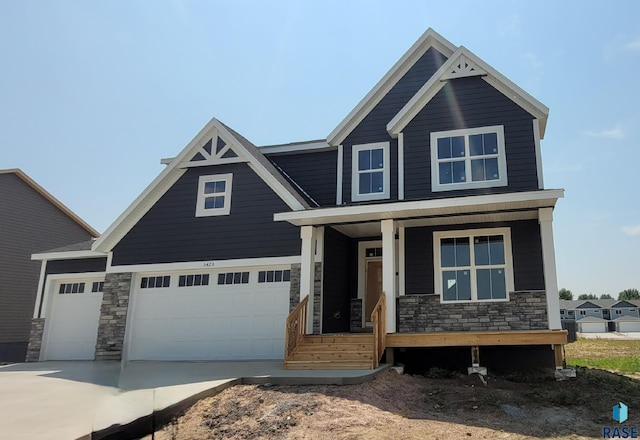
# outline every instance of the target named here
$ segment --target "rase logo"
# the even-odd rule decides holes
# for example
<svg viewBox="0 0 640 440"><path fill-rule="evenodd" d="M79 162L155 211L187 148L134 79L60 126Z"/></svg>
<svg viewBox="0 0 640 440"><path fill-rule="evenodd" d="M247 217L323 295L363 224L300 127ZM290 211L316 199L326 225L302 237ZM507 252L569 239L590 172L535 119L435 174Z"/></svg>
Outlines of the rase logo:
<svg viewBox="0 0 640 440"><path fill-rule="evenodd" d="M603 426L603 438L616 439L638 439L638 426L613 426L615 427ZM625 422L628 418L628 407L624 403L620 402L612 407L612 418L620 424Z"/></svg>

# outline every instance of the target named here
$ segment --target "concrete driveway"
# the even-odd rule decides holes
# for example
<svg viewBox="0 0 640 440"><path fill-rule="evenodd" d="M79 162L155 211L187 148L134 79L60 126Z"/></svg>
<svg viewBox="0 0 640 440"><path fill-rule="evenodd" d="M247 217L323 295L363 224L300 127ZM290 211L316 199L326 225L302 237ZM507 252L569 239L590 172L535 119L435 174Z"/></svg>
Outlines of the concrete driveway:
<svg viewBox="0 0 640 440"><path fill-rule="evenodd" d="M604 332L602 333L577 333L578 337L584 339L599 339L622 340L640 340L640 332L629 332L625 333L615 332Z"/></svg>
<svg viewBox="0 0 640 440"><path fill-rule="evenodd" d="M38 439L73 440L115 425L123 425L145 416L189 400L215 394L221 390L236 383L311 384L338 384L359 383L370 380L378 373L389 367L384 364L376 370L294 371L282 370L282 361L210 362L131 362L122 367L119 362L67 361L16 364L0 367L0 410L1 418L0 439Z"/></svg>

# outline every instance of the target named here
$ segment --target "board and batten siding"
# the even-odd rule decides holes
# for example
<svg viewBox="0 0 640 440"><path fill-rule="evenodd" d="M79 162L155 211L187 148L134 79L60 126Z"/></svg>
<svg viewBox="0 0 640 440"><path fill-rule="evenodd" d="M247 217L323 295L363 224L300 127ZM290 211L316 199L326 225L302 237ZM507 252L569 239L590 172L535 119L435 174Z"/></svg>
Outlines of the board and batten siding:
<svg viewBox="0 0 640 440"><path fill-rule="evenodd" d="M387 131L386 126L393 118L430 78L444 62L448 59L434 48L430 48L409 70L373 109L343 141L344 150L343 173L343 199L346 203L351 201L352 145L357 145L378 142L390 142L390 197L387 201L398 200L398 169L397 140L391 138ZM386 202L378 200L374 203Z"/></svg>
<svg viewBox="0 0 640 440"><path fill-rule="evenodd" d="M538 181L533 126L533 116L531 115L479 77L472 77L450 80L404 129L404 169L405 199L413 200L538 190ZM501 187L432 192L431 169L430 136L432 132L488 126L504 125L508 186Z"/></svg>
<svg viewBox="0 0 640 440"><path fill-rule="evenodd" d="M326 333L349 332L350 320L350 308L351 294L350 290L351 280L351 272L358 269L352 266L352 248L351 239L330 227L325 227L324 238L323 294L322 319L322 330Z"/></svg>
<svg viewBox="0 0 640 440"><path fill-rule="evenodd" d="M0 174L0 361L24 361L29 337L41 265L40 261L31 261L31 254L88 240L93 238L88 232L14 173Z"/></svg>
<svg viewBox="0 0 640 440"><path fill-rule="evenodd" d="M285 154L274 154L268 155L268 158L287 173L311 198L321 206L335 206L336 200L337 148L328 151L306 152L300 152Z"/></svg>
<svg viewBox="0 0 640 440"><path fill-rule="evenodd" d="M286 222L273 222L273 213L290 211L289 207L273 192L269 186L244 163L190 168L178 180L138 222L113 249L112 266L127 265L254 258L300 255L300 233L298 228ZM230 215L195 217L199 176L212 175L233 173Z"/></svg>
<svg viewBox="0 0 640 440"><path fill-rule="evenodd" d="M453 226L423 227L405 228L405 288L407 294L434 294L433 232L438 231L509 227L511 231L511 236L514 278L514 286L516 291L545 290L541 242L538 221L534 220L524 220L520 221L473 224Z"/></svg>

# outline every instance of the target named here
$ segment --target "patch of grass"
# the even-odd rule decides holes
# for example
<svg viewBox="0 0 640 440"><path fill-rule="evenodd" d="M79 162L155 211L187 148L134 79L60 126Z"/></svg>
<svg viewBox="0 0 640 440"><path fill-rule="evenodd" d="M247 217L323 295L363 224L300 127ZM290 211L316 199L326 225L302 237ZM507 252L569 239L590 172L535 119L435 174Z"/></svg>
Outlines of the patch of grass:
<svg viewBox="0 0 640 440"><path fill-rule="evenodd" d="M611 371L615 371L624 374L635 374L640 372L640 356L631 356L629 357L614 357L591 359L593 358L574 358L567 361L572 365L584 367L598 368Z"/></svg>
<svg viewBox="0 0 640 440"><path fill-rule="evenodd" d="M591 339L582 339L565 346L565 351L567 364L582 367L598 368L630 375L640 373L640 340L613 340Z"/></svg>

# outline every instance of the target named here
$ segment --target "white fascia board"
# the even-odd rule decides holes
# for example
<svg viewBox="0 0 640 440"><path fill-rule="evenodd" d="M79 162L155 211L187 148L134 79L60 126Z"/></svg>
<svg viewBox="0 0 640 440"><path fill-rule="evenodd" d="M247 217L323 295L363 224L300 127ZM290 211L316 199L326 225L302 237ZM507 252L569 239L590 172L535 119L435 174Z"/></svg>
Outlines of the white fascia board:
<svg viewBox="0 0 640 440"><path fill-rule="evenodd" d="M436 83L441 83L441 87L447 82L441 80L460 56L464 56L487 73L483 79L518 105L540 120L540 132L541 140L544 136L549 110L546 106L514 83L465 47L461 45L434 75L387 125L387 131L395 138L418 113L435 95L439 89Z"/></svg>
<svg viewBox="0 0 640 440"><path fill-rule="evenodd" d="M554 206L558 198L564 197L564 190L560 189L548 190L486 195L457 197L429 200L402 202L317 209L298 212L275 213L274 221L287 221L297 226L367 221L425 216L431 216L478 212L499 209L512 209L535 208L546 206Z"/></svg>
<svg viewBox="0 0 640 440"><path fill-rule="evenodd" d="M103 258L107 257L107 253L91 251L92 250L84 250L80 251L54 252L32 254L31 260L60 260L73 259L96 258Z"/></svg>
<svg viewBox="0 0 640 440"><path fill-rule="evenodd" d="M165 167L161 172L129 206L109 227L102 236L95 240L92 246L92 250L100 252L109 252L115 245L166 192L185 172L185 169L179 169L178 166L193 149L199 146L205 137L217 126L222 125L213 117L175 158L172 162Z"/></svg>
<svg viewBox="0 0 640 440"><path fill-rule="evenodd" d="M336 149L325 140L303 142L279 145L274 145L262 146L256 147L264 154L284 153L293 152L308 152L318 150Z"/></svg>
<svg viewBox="0 0 640 440"><path fill-rule="evenodd" d="M148 264L111 266L107 267L107 273L132 272L165 272L185 270L195 270L197 269L208 270L224 268L249 267L276 266L287 266L293 264L300 264L301 260L301 256L288 256L286 257L275 257L255 258L205 261Z"/></svg>
<svg viewBox="0 0 640 440"><path fill-rule="evenodd" d="M433 47L447 57L451 57L457 47L432 29L430 27L394 65L358 104L339 124L327 137L327 142L331 145L336 146L342 143L349 134L382 99L428 49Z"/></svg>

